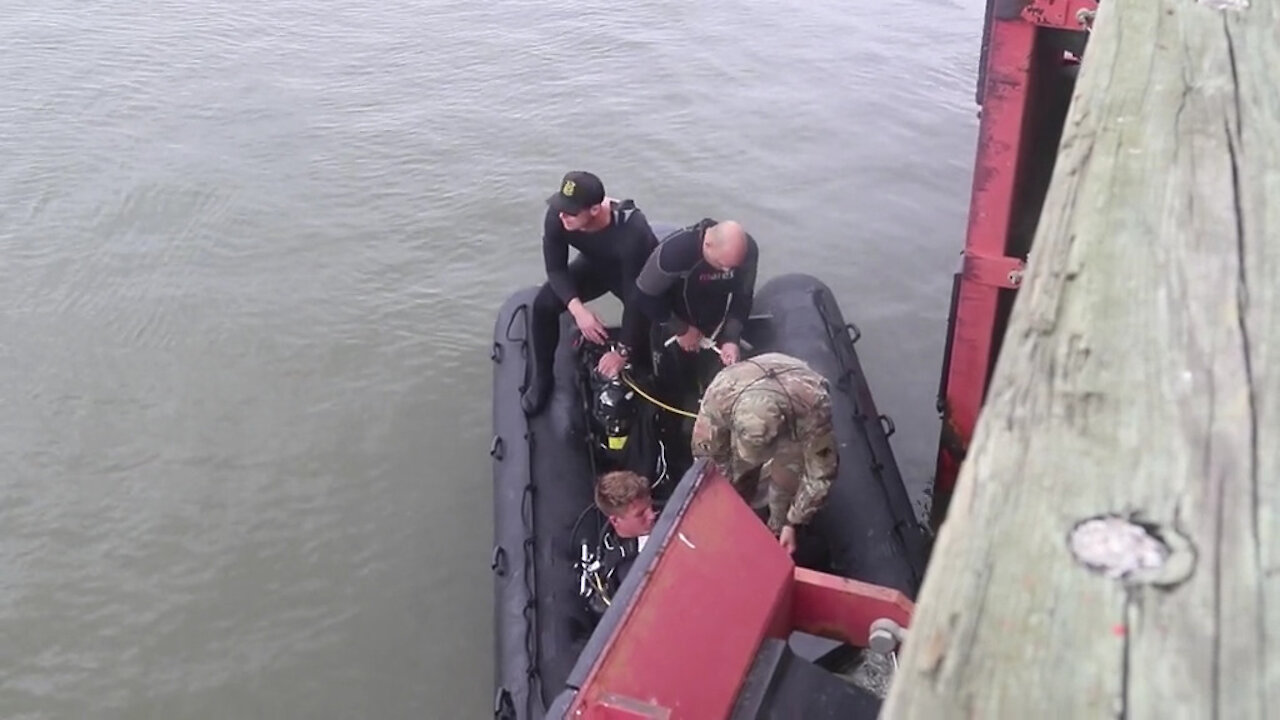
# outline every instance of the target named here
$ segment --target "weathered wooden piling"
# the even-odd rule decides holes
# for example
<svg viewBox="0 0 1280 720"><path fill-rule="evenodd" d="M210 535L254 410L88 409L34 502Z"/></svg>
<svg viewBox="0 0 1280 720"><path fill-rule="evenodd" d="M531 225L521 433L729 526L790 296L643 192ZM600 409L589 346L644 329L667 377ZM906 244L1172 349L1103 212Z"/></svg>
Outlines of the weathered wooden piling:
<svg viewBox="0 0 1280 720"><path fill-rule="evenodd" d="M1103 0L1096 16L1028 266L985 406L922 589L900 666L882 718L1009 717L1280 718L1280 216L1280 0Z"/></svg>

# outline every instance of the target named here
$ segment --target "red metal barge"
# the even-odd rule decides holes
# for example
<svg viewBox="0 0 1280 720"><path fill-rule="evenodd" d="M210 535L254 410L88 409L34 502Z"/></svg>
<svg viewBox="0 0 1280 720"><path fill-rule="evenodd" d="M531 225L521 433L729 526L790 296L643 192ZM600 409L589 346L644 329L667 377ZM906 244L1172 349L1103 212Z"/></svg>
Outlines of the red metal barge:
<svg viewBox="0 0 1280 720"><path fill-rule="evenodd" d="M981 116L968 223L961 268L955 276L937 407L942 416L931 517L935 529L944 519L960 467L971 440L1022 275L1053 168L1078 65L1097 4L1094 0L988 0L976 97Z"/></svg>

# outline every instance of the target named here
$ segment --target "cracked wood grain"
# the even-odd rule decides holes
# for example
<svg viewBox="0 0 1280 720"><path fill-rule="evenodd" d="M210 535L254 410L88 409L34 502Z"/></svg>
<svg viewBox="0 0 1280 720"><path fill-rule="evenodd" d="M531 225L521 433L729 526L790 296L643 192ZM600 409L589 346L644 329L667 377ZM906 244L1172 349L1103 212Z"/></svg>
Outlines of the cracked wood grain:
<svg viewBox="0 0 1280 720"><path fill-rule="evenodd" d="M886 718L1280 718L1280 451L1280 82L1280 1L1106 0L1100 6L1062 138L1057 166L991 389L924 583L898 672L881 715ZM1175 583L1099 574L1078 563L1064 538L1082 520L1107 514L1136 518L1186 550Z"/></svg>

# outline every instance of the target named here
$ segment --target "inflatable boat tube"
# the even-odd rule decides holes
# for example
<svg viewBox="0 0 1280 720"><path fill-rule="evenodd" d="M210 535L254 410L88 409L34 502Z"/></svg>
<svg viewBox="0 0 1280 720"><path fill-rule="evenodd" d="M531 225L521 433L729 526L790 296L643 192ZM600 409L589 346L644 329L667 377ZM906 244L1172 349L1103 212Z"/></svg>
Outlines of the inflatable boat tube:
<svg viewBox="0 0 1280 720"><path fill-rule="evenodd" d="M493 436L490 451L493 460L495 541L491 565L495 578L495 718L541 719L563 690L588 641L596 646L609 628L591 613L580 596L573 533L584 509L592 505L593 476L582 395L577 382L571 320L565 315L555 362L555 386L545 411L527 419L519 405L522 389L532 376L529 335L532 306L538 288L525 288L511 295L498 312L491 354L493 362ZM743 335L754 353L777 351L802 359L831 382L834 419L840 454L839 475L811 527L827 541L830 554L827 572L900 590L914 600L929 552L927 532L917 523L888 441L894 425L878 412L853 346L859 334L855 326L847 324L829 288L809 275L788 275L774 278L756 289L752 316Z"/></svg>

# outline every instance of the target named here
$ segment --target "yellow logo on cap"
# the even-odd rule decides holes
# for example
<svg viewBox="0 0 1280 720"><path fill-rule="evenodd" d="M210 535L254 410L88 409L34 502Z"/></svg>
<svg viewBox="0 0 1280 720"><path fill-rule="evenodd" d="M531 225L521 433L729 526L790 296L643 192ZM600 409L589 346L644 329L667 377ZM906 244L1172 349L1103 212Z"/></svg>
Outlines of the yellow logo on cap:
<svg viewBox="0 0 1280 720"><path fill-rule="evenodd" d="M567 197L572 197L576 188L576 183L572 180L566 180L562 188L562 194Z"/></svg>

